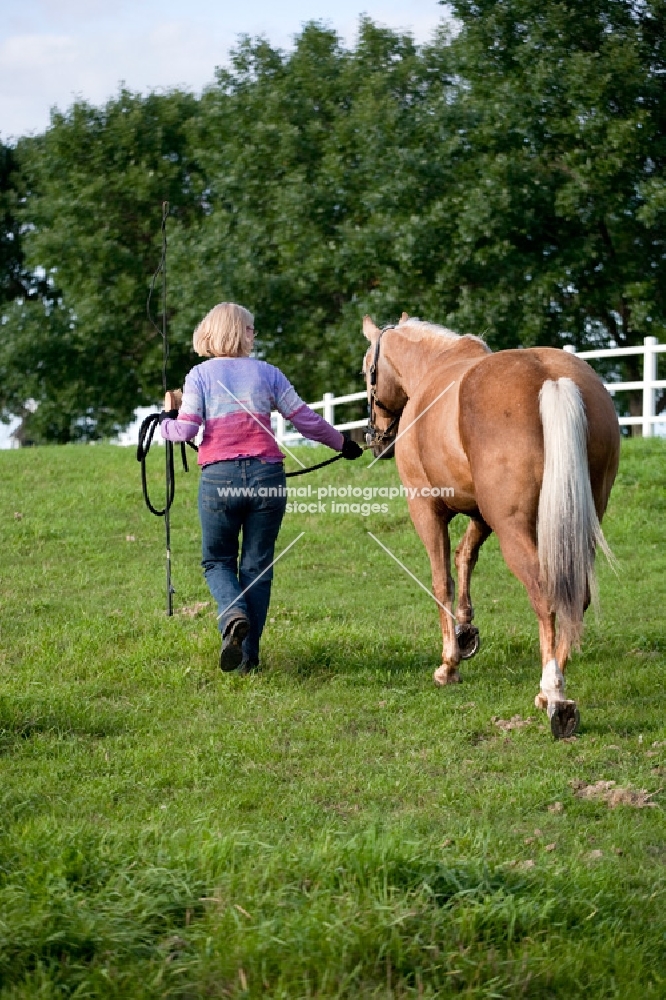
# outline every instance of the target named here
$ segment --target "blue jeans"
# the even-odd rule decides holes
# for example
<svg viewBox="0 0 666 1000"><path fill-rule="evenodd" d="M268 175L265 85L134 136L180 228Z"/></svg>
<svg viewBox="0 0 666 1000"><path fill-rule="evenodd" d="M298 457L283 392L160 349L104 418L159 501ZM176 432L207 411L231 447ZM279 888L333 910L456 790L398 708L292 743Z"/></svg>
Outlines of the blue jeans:
<svg viewBox="0 0 666 1000"><path fill-rule="evenodd" d="M286 507L286 482L282 463L267 463L255 457L214 463L203 468L199 488L199 513L202 531L202 564L209 589L218 606L218 625L222 634L234 618L245 615L250 621L250 631L243 643L243 658L255 664L259 659L259 643L267 615L270 599L275 544ZM244 491L245 495L230 495L231 490ZM239 563L239 537L242 530L242 544Z"/></svg>

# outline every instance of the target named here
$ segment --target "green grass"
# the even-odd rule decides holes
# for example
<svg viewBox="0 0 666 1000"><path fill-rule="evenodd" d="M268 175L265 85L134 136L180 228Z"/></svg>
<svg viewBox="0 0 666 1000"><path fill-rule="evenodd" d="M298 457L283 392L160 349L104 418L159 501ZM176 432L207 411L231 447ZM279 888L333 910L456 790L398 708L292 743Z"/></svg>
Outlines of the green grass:
<svg viewBox="0 0 666 1000"><path fill-rule="evenodd" d="M662 536L666 503L665 442L627 441L604 529L621 565L619 578L600 565L602 616L588 621L583 648L570 664L568 693L581 705L581 735L571 742L555 743L532 705L540 677L537 625L522 588L504 566L494 538L484 546L472 586L482 651L464 667L462 686L436 690L430 678L441 649L435 605L366 534L370 529L427 584L429 563L399 499L377 516L287 515L277 550L307 532L278 565L258 677L221 676L213 609L165 618L163 525L142 507L137 463L128 449L68 447L0 452L0 998L315 997L666 997L666 791L665 649L666 563ZM198 566L197 471L179 475L172 523L177 608L210 599ZM604 779L655 793L656 807L641 810L575 798L571 783ZM398 483L393 462L366 469L367 457L291 483L377 485ZM517 715L535 720L523 729L503 733L492 720ZM151 456L157 499L162 457Z"/></svg>

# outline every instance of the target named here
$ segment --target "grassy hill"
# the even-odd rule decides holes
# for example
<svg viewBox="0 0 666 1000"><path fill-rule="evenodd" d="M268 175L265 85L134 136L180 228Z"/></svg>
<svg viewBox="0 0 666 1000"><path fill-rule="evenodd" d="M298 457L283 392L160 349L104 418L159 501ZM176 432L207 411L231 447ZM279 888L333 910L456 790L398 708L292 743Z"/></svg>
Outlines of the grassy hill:
<svg viewBox="0 0 666 1000"><path fill-rule="evenodd" d="M388 514L342 515L327 513L286 515L277 551L305 532L276 568L270 623L264 636L262 673L245 679L220 674L214 611L199 566L196 470L179 477L172 521L176 616L164 617L164 526L142 506L138 467L131 451L107 446L50 448L0 453L0 998L315 997L666 997L666 852L665 583L666 442L627 440L604 528L621 566L619 577L600 564L602 616L589 616L582 650L569 666L569 692L582 709L581 734L570 742L555 743L532 704L540 679L537 625L521 586L507 571L493 537L483 548L472 586L482 652L463 666L464 685L438 690L431 682L441 646L435 604L368 536L370 530L428 585L428 560L410 524L404 500L391 500ZM366 468L368 457L292 481L297 486L398 484L393 462ZM620 804L580 795L601 780L629 790ZM157 500L162 479L161 453L150 456ZM465 521L457 517L452 532L459 538Z"/></svg>

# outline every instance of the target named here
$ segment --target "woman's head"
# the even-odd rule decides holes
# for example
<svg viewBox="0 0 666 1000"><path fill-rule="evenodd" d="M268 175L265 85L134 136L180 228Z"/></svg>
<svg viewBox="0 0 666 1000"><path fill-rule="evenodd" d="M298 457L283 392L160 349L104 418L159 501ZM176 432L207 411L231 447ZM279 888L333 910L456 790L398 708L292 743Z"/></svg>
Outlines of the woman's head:
<svg viewBox="0 0 666 1000"><path fill-rule="evenodd" d="M246 308L233 303L223 302L213 307L195 329L193 337L193 346L196 353L204 357L238 357L249 356L253 345L254 317Z"/></svg>

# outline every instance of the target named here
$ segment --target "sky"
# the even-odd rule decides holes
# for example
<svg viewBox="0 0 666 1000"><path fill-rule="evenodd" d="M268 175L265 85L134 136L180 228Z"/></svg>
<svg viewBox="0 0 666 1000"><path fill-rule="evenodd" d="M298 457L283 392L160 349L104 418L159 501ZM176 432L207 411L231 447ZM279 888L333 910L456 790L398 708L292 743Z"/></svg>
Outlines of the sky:
<svg viewBox="0 0 666 1000"><path fill-rule="evenodd" d="M287 49L306 21L318 20L336 29L346 43L353 45L360 15L365 14L380 25L410 31L418 42L428 41L444 14L436 0L282 0L279 4L265 0L131 0L9 0L2 0L0 23L0 139L6 143L26 134L40 133L48 126L51 108L67 109L78 97L98 106L117 93L120 82L139 93L178 86L197 92L214 80L215 67L227 64L229 52L241 34L264 35L272 44Z"/></svg>

